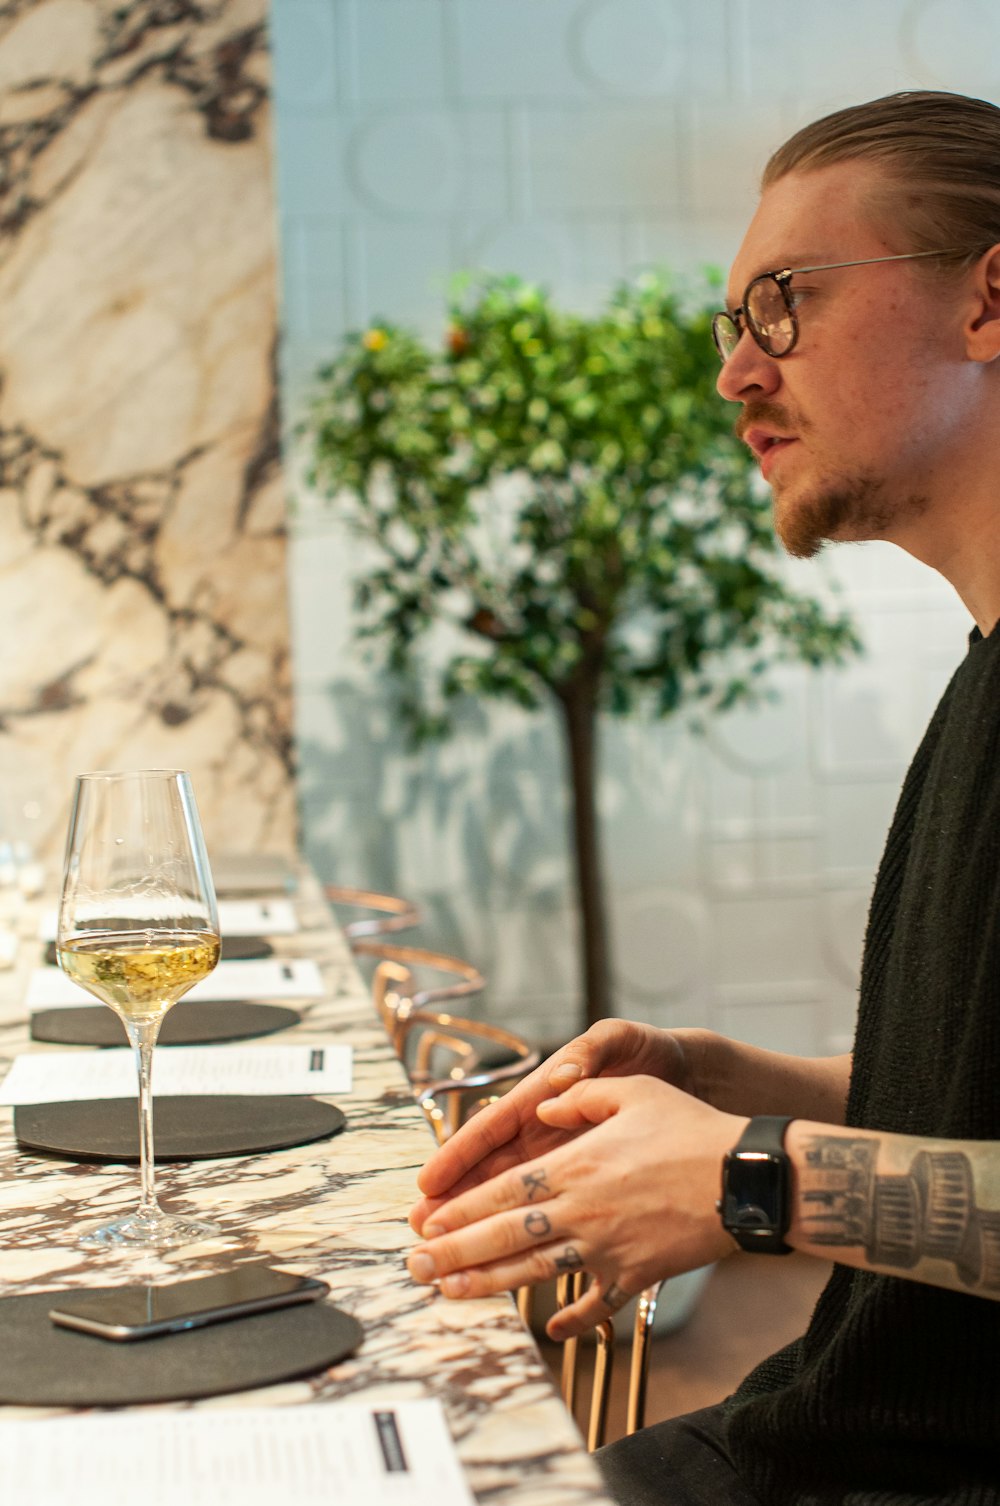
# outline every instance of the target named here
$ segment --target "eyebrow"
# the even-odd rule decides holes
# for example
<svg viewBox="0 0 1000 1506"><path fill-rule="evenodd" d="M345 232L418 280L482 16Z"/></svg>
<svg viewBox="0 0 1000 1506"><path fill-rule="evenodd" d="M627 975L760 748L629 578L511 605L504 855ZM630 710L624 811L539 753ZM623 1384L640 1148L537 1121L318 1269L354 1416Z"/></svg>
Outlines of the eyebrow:
<svg viewBox="0 0 1000 1506"><path fill-rule="evenodd" d="M802 252L778 261L772 260L769 264L761 266L755 276L761 276L771 272L800 267L808 267L827 264L833 259L825 253L819 252Z"/></svg>

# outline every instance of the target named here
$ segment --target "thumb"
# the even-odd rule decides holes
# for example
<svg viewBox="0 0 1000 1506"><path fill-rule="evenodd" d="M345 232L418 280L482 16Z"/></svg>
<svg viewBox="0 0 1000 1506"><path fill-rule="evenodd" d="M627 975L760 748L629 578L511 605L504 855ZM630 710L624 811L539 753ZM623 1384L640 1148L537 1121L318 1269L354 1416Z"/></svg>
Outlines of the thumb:
<svg viewBox="0 0 1000 1506"><path fill-rule="evenodd" d="M544 1100L537 1107L537 1115L546 1124L567 1130L583 1128L600 1123L616 1114L622 1106L628 1090L628 1080L601 1078L578 1083L557 1097Z"/></svg>
<svg viewBox="0 0 1000 1506"><path fill-rule="evenodd" d="M556 1054L547 1065L546 1082L553 1092L561 1093L577 1082L599 1076L618 1053L617 1044L621 1031L621 1022L602 1021L582 1035L572 1040Z"/></svg>

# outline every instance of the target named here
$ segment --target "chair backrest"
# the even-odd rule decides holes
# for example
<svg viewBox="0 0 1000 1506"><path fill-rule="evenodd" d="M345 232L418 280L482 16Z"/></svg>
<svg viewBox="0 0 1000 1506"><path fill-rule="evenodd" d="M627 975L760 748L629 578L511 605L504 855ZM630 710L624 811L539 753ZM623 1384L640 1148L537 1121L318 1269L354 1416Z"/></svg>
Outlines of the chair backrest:
<svg viewBox="0 0 1000 1506"><path fill-rule="evenodd" d="M373 977L373 1000L388 1034L407 1071L416 1096L441 1144L464 1122L537 1066L542 1053L505 1028L427 1007L431 1004L474 995L485 987L485 978L473 965L451 956L409 946L360 941L355 952L379 959ZM653 1323L659 1284L641 1293L637 1301L632 1341L625 1433L632 1434L644 1425ZM587 1447L593 1451L605 1442L614 1358L615 1330L611 1319L600 1322L594 1331L597 1347L587 1431ZM561 1387L565 1403L572 1414L576 1401L579 1340L567 1340L563 1348ZM557 1278L556 1306L565 1306L583 1294L583 1271ZM533 1288L522 1288L515 1296L524 1323L530 1323ZM417 973L425 970L442 974L452 982L418 984ZM503 1053L507 1061L487 1060Z"/></svg>
<svg viewBox="0 0 1000 1506"><path fill-rule="evenodd" d="M377 963L373 979L375 1001L381 1012L380 998L387 992L389 983L399 985L393 991L402 999L406 999L411 1007L422 1008L476 995L486 987L486 980L475 966L451 955L417 947L366 940L359 940L352 948L357 956L375 958ZM428 973L443 974L447 981L433 981L423 976ZM419 980L414 970L422 975Z"/></svg>
<svg viewBox="0 0 1000 1506"><path fill-rule="evenodd" d="M440 1143L456 1131L464 1122L499 1097L540 1063L541 1052L515 1033L482 1021L473 1021L448 1014L414 1009L407 1014L404 1056L418 1100Z"/></svg>
<svg viewBox="0 0 1000 1506"><path fill-rule="evenodd" d="M375 911L374 915L360 917L344 922L343 929L352 944L360 938L395 933L412 928L423 920L422 912L416 904L404 898L375 891L332 885L324 885L324 896L329 904Z"/></svg>
<svg viewBox="0 0 1000 1506"><path fill-rule="evenodd" d="M421 948L361 941L357 953L378 959L372 982L373 1001L391 1041L404 1064L415 1093L438 1139L443 1141L469 1117L494 1099L540 1063L540 1051L514 1032L482 1020L475 1020L429 1006L475 995L485 987L485 979L477 968L461 959ZM437 981L423 976L427 972L439 974Z"/></svg>
<svg viewBox="0 0 1000 1506"><path fill-rule="evenodd" d="M662 1283L658 1283L638 1294L631 1337L631 1354L626 1407L625 1435L631 1434L644 1427L653 1329L658 1294ZM586 1443L590 1452L604 1445L606 1438L616 1339L614 1321L609 1318L600 1322L593 1331L596 1348L590 1400L586 1423ZM566 1408L575 1416L577 1407L580 1338L572 1338L563 1343L560 1371L560 1388ZM555 1284L555 1306L560 1309L579 1299L585 1288L586 1275L583 1271L557 1277ZM536 1287L523 1287L516 1294L518 1310L525 1325L531 1326Z"/></svg>

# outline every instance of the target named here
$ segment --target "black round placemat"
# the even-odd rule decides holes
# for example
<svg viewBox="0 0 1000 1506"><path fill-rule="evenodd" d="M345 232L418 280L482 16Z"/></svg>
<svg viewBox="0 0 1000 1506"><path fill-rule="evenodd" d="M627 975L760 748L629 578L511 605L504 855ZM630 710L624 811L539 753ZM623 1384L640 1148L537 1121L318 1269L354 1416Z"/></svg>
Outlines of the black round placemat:
<svg viewBox="0 0 1000 1506"><path fill-rule="evenodd" d="M273 955L274 949L271 943L261 936L223 936L221 944L220 960L231 961L264 959ZM44 949L44 960L47 965L58 966L56 943L51 940Z"/></svg>
<svg viewBox="0 0 1000 1506"><path fill-rule="evenodd" d="M247 936L223 936L221 943L220 960L227 961L252 960L267 958L274 954L274 948L270 942L263 937L246 935Z"/></svg>
<svg viewBox="0 0 1000 1506"><path fill-rule="evenodd" d="M300 1023L301 1015L287 1007L246 1002L215 1002L195 1003L182 1000L166 1014L158 1038L158 1046L217 1043L267 1035ZM117 1047L129 1045L125 1029L118 1015L108 1007L79 1006L38 1011L31 1016L30 1033L32 1039L57 1044Z"/></svg>
<svg viewBox="0 0 1000 1506"><path fill-rule="evenodd" d="M364 1333L355 1319L323 1300L253 1315L176 1334L127 1343L114 1342L59 1327L50 1321L48 1312L65 1290L0 1299L0 1404L31 1406L108 1406L198 1398L278 1383L324 1370L356 1350Z"/></svg>
<svg viewBox="0 0 1000 1506"><path fill-rule="evenodd" d="M156 1098L154 1120L156 1162L222 1158L292 1147L332 1136L345 1126L345 1117L338 1108L308 1096L187 1095ZM14 1109L14 1131L20 1147L72 1160L139 1163L137 1102L134 1098L27 1105Z"/></svg>

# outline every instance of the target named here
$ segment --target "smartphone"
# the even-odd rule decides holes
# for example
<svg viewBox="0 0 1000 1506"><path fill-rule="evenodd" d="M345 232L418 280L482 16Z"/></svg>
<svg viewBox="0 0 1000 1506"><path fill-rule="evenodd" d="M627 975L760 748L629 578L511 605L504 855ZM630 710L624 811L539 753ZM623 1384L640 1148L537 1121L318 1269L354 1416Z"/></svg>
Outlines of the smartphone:
<svg viewBox="0 0 1000 1506"><path fill-rule="evenodd" d="M135 1285L90 1292L67 1293L48 1313L54 1323L114 1341L131 1341L184 1330L279 1307L315 1300L329 1292L329 1284L319 1279L301 1276L260 1264L250 1264L225 1273L160 1285Z"/></svg>

